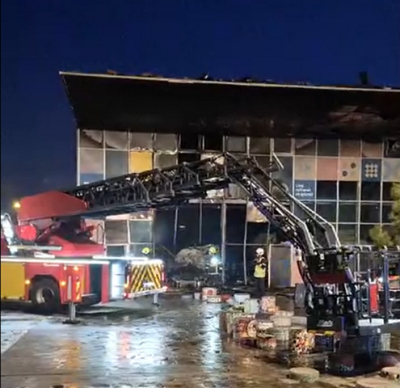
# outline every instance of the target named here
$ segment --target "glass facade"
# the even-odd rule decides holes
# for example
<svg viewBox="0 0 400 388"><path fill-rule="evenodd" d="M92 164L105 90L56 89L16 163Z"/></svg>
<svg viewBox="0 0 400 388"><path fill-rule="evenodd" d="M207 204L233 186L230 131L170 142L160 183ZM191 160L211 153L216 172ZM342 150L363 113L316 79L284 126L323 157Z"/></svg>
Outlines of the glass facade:
<svg viewBox="0 0 400 388"><path fill-rule="evenodd" d="M368 243L368 231L379 222L388 226L391 204L390 189L393 182L400 182L400 156L387 151L392 148L389 142L373 143L351 140L281 139L235 137L214 135L208 136L112 132L90 131L80 130L78 134L78 185L132 172L139 172L154 168L162 168L178 163L194 161L226 151L239 155L255 156L260 164L267 166L273 151L285 167L279 174L279 178L295 196L335 225L343 244ZM255 246L265 243L268 233L268 227L263 217L247 200L240 188L233 185L228 189L209 193L206 199L192 202L177 209L144 214L134 214L105 221L104 227L106 244L112 251L139 254L144 246L161 247L171 253L188 246L210 244L219 245L225 254L227 266L234 266L229 271L242 273L243 260L253 252Z"/></svg>

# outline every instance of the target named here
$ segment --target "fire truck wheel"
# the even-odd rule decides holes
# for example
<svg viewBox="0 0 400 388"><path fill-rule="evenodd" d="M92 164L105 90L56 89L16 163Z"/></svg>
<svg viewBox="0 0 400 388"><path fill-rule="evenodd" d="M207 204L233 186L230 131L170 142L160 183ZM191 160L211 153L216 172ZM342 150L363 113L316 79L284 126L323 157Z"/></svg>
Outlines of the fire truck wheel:
<svg viewBox="0 0 400 388"><path fill-rule="evenodd" d="M60 307L60 292L59 287L56 281L46 278L36 280L32 285L31 290L31 301L34 307L42 312L51 313L56 312Z"/></svg>

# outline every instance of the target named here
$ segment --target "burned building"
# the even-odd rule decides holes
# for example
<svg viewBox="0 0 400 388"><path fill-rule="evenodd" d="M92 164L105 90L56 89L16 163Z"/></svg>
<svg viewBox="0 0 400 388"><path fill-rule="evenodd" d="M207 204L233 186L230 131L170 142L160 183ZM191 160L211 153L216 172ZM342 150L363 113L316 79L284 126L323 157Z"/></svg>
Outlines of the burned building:
<svg viewBox="0 0 400 388"><path fill-rule="evenodd" d="M71 73L61 73L76 120L77 130L77 183L82 184L126 174L193 161L225 152L254 156L260 164L267 166L274 153L285 167L279 174L279 178L295 196L335 225L343 244L368 243L370 229L377 224L390 225L389 215L391 208L390 190L393 182L400 182L400 90L383 88L326 87L302 85L286 85L198 80ZM189 246L213 244L223 248L227 266L240 267L246 257L251 257L256 247L265 242L269 227L239 188L232 185L228 190L209 192L206 199L192 201L176 209L111 217L104 222L105 238L109 255L139 255L144 247L152 246L172 253Z"/></svg>

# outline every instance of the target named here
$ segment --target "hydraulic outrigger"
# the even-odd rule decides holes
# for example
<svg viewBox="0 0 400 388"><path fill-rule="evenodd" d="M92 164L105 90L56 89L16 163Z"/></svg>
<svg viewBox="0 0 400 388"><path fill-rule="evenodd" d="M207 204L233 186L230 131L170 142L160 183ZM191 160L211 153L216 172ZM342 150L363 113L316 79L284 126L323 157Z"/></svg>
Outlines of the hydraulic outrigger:
<svg viewBox="0 0 400 388"><path fill-rule="evenodd" d="M178 206L193 198L205 198L209 190L225 189L231 184L236 184L242 188L257 208L280 233L282 240L290 241L300 252L299 269L306 287L306 310L308 318L308 328L352 332L358 332L360 318L365 316L361 295L367 284L356 281L349 267L349 262L354 254L353 250L342 247L333 225L288 193L280 182L273 178L275 172L279 170L279 162L276 158L265 168L261 167L255 159L250 157L239 158L227 153L192 163L185 163L167 168L126 175L81 186L59 193L63 199L69 202L68 211L58 215L52 214L53 219L63 223L76 222L77 217L96 217ZM35 219L32 196L21 200L21 209L30 208L29 219ZM293 207L299 208L306 215L306 222L296 216ZM20 220L25 219L22 211ZM37 218L41 218L44 214L38 214Z"/></svg>

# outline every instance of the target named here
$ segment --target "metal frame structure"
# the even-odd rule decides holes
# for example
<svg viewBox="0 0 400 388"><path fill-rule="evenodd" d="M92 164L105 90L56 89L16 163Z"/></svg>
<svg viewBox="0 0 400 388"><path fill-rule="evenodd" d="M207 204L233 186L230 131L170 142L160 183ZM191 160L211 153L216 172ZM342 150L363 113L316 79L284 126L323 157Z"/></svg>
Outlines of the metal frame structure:
<svg viewBox="0 0 400 388"><path fill-rule="evenodd" d="M161 170L157 169L138 174L131 174L79 187L65 193L85 202L88 207L86 215L97 216L107 214L111 209L114 214L177 206L194 198L204 198L209 190L225 189L230 184L236 184L242 188L257 208L280 233L283 240L292 242L303 254L303 261L299 263L300 272L307 286L308 294L308 312L314 315L316 321L311 324L316 327L320 321L326 321L326 315L334 317L352 315L351 320L356 326L362 306L355 305L356 295L359 291L352 275L347 266L351 253L343 250L333 225L328 222L289 193L272 175L281 167L278 159L273 160L267 169L262 168L253 157L238 158L228 153L207 159L191 163L186 163ZM296 206L307 216L307 221L302 220L287 208L287 204ZM329 291L325 284L331 284ZM328 303L326 294L330 294ZM344 301L345 306L341 305L340 301Z"/></svg>

